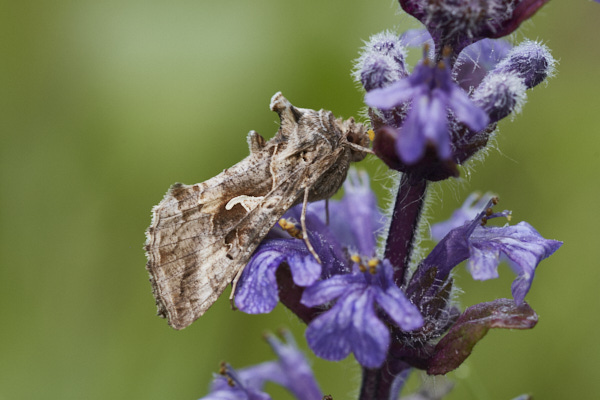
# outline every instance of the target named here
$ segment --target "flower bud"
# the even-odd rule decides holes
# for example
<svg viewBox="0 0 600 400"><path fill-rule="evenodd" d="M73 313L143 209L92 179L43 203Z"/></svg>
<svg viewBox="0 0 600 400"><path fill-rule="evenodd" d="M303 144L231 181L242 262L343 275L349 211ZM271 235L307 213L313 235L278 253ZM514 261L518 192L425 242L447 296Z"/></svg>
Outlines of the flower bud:
<svg viewBox="0 0 600 400"><path fill-rule="evenodd" d="M553 75L556 61L552 56L546 46L536 42L527 40L511 50L506 58L499 62L494 71L515 75L522 79L528 89L532 88L540 83L547 77Z"/></svg>
<svg viewBox="0 0 600 400"><path fill-rule="evenodd" d="M522 79L515 75L504 73L489 73L473 94L473 101L489 115L491 122L496 122L504 118L514 111L519 112L526 99L526 87Z"/></svg>
<svg viewBox="0 0 600 400"><path fill-rule="evenodd" d="M383 32L376 35L372 36L365 46L361 55L357 61L354 73L354 78L368 91L378 88L383 88L407 75L405 64L406 51L400 40L396 35L389 32Z"/></svg>

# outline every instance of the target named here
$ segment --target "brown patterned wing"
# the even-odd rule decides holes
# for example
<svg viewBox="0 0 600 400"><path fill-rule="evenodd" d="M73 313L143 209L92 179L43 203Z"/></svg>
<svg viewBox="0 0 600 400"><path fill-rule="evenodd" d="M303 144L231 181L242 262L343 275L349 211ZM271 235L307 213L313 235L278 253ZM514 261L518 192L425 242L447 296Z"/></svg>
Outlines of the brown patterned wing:
<svg viewBox="0 0 600 400"><path fill-rule="evenodd" d="M183 329L204 313L216 300L244 264L232 252L232 247L227 242L248 213L240 204L228 211L225 207L230 199L240 195L263 196L271 190L271 185L268 161L255 156L249 157L210 180L194 185L175 184L169 190L161 202L153 208L152 224L147 232L146 250L148 259L147 268L149 272L158 309L158 315L168 319L170 325L176 329Z"/></svg>
<svg viewBox="0 0 600 400"><path fill-rule="evenodd" d="M252 253L269 230L298 199L303 192L300 188L303 170L298 170L286 179L278 182L273 190L270 175L245 165L245 174L234 170L239 164L206 182L194 185L175 184L153 210L153 222L147 233L146 249L148 258L147 269L150 275L159 315L168 319L170 325L176 329L183 329L202 315L213 304L236 275L246 264ZM242 204L236 204L229 210L225 209L228 202L239 195L261 199L250 211L246 210Z"/></svg>

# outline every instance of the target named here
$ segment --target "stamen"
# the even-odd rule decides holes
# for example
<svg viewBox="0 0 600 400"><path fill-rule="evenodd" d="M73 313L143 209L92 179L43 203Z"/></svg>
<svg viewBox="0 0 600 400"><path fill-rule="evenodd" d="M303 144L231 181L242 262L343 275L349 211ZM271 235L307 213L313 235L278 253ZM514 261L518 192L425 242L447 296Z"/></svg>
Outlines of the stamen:
<svg viewBox="0 0 600 400"><path fill-rule="evenodd" d="M377 266L379 265L379 259L375 258L371 258L368 262L367 264L369 268L369 272L372 274L375 274L377 270Z"/></svg>
<svg viewBox="0 0 600 400"><path fill-rule="evenodd" d="M358 264L359 271L364 273L368 271L371 274L375 274L377 271L377 267L381 261L374 257L369 259L365 261L367 259L357 254L352 254L350 257L351 261Z"/></svg>
<svg viewBox="0 0 600 400"><path fill-rule="evenodd" d="M428 66L431 64L431 61L428 56L429 54L430 47L428 43L425 43L423 47L423 65Z"/></svg>
<svg viewBox="0 0 600 400"><path fill-rule="evenodd" d="M238 385L242 385L236 373L230 365L223 361L220 363L220 367L218 373L222 376L226 378L227 378L227 384L231 387L235 387L236 383Z"/></svg>
<svg viewBox="0 0 600 400"><path fill-rule="evenodd" d="M375 133L373 129L369 129L367 132L369 138L371 142L374 141Z"/></svg>
<svg viewBox="0 0 600 400"><path fill-rule="evenodd" d="M297 228L296 224L293 223L284 218L281 218L278 222L278 223L283 230L284 230L291 236L298 239L303 239L303 237L302 230Z"/></svg>
<svg viewBox="0 0 600 400"><path fill-rule="evenodd" d="M444 46L443 50L442 51L442 56L445 58L447 58L451 56L452 52L452 48L449 46Z"/></svg>

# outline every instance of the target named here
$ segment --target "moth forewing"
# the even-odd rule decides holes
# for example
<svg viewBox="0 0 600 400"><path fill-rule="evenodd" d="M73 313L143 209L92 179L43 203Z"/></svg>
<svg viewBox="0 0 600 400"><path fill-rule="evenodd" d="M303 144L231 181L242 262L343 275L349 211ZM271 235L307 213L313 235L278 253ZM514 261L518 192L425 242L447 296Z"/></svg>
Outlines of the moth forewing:
<svg viewBox="0 0 600 400"><path fill-rule="evenodd" d="M346 121L336 120L329 111L316 111L294 107L280 92L271 99L271 109L279 114L282 125L275 136L267 142L253 130L248 135L250 155L240 162L205 182L193 185L174 184L153 211L152 223L147 232L146 251L148 259L147 267L160 316L165 317L174 329L183 329L203 314L213 304L229 283L235 282L254 251L268 232L290 207L306 199L313 201L329 198L338 190L346 176L350 161L362 159L369 141L365 128L351 119Z"/></svg>

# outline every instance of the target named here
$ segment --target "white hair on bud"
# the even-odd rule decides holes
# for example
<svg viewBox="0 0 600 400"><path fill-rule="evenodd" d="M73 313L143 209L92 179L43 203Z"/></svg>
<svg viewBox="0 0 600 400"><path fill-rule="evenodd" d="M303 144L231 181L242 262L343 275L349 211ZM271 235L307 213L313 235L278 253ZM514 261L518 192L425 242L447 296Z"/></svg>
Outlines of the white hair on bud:
<svg viewBox="0 0 600 400"><path fill-rule="evenodd" d="M522 108L525 103L527 98L526 91L527 88L521 78L513 74L507 73L492 73L487 74L482 82L473 93L473 101L482 108L489 114L501 114L502 116L495 119L500 120L512 113L514 115L521 112Z"/></svg>
<svg viewBox="0 0 600 400"><path fill-rule="evenodd" d="M362 86L365 73L381 74L379 80L384 84L380 87L386 86L402 78L407 75L405 60L407 52L398 35L390 31L384 31L370 37L363 47L360 56L355 61L352 76L356 82Z"/></svg>

